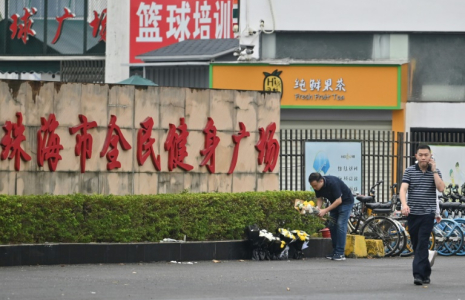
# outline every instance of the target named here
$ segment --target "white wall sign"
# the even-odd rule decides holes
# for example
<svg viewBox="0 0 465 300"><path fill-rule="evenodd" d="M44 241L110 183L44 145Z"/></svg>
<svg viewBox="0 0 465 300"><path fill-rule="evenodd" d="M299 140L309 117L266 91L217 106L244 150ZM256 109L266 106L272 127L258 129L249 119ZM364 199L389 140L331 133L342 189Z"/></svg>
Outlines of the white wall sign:
<svg viewBox="0 0 465 300"><path fill-rule="evenodd" d="M362 159L361 142L331 141L305 141L305 172L306 190L312 190L308 180L310 173L315 172L319 172L323 175L332 175L338 177L345 182L347 186L351 189L353 193L361 191L362 175Z"/></svg>
<svg viewBox="0 0 465 300"><path fill-rule="evenodd" d="M447 186L451 184L455 185L456 183L460 187L465 181L465 175L464 171L465 167L465 146L439 145L429 145L431 149L433 155L436 162L437 167L441 172L443 180Z"/></svg>

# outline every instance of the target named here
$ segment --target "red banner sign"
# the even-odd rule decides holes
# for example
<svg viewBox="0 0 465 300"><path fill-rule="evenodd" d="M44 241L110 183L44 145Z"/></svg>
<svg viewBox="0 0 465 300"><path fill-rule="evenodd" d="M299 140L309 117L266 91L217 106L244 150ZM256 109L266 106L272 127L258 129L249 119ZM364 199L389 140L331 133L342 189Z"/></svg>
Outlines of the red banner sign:
<svg viewBox="0 0 465 300"><path fill-rule="evenodd" d="M141 62L134 57L178 42L190 39L216 39L233 38L233 0L160 0L156 1L132 0L130 10L130 63Z"/></svg>

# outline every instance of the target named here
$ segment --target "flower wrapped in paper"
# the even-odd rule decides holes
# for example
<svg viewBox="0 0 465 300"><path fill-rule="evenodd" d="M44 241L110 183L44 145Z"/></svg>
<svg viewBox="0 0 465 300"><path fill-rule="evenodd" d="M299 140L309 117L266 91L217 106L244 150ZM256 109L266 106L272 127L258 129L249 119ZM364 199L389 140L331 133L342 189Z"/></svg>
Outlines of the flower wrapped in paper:
<svg viewBox="0 0 465 300"><path fill-rule="evenodd" d="M310 237L305 231L299 230L294 230L290 232L296 237L296 239L295 244L299 246L295 247L299 250L303 250L308 247L308 244Z"/></svg>
<svg viewBox="0 0 465 300"><path fill-rule="evenodd" d="M294 208L300 212L302 214L318 214L319 210L316 206L314 202L315 201L307 201L299 199L295 199L295 201Z"/></svg>
<svg viewBox="0 0 465 300"><path fill-rule="evenodd" d="M257 225L248 225L245 230L248 238L252 245L252 260L267 260L288 259L288 250L289 248L286 244L286 242L275 236L270 232L264 229L259 229Z"/></svg>

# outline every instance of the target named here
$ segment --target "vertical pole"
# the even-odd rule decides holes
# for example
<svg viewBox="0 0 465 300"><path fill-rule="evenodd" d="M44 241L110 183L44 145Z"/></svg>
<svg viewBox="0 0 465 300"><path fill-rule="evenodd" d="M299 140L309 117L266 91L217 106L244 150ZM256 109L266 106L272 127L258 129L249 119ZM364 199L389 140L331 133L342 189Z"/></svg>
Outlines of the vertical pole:
<svg viewBox="0 0 465 300"><path fill-rule="evenodd" d="M398 188L401 184L403 172L403 163L404 143L404 139L403 132L398 132L397 135L397 170L396 181L398 184Z"/></svg>
<svg viewBox="0 0 465 300"><path fill-rule="evenodd" d="M282 184L283 176L283 151L282 134L282 128L280 128L280 132L279 136L280 140L279 142L280 146L280 159L279 163L280 167L279 178L280 190L283 190L283 182Z"/></svg>
<svg viewBox="0 0 465 300"><path fill-rule="evenodd" d="M43 54L46 55L47 53L48 43L47 39L48 35L47 36L48 26L48 0L47 0L45 1L44 2L44 31L43 50Z"/></svg>
<svg viewBox="0 0 465 300"><path fill-rule="evenodd" d="M8 7L9 1L10 0L5 0L4 9L5 17L4 15L3 33L3 45L2 54L6 54L7 48L8 27L9 11L8 13L9 5Z"/></svg>
<svg viewBox="0 0 465 300"><path fill-rule="evenodd" d="M305 175L304 160L304 146L303 130L305 129L300 129L300 137L299 141L300 147L300 157L299 155L300 161L300 185L300 190L303 191L305 190L305 183L304 179Z"/></svg>
<svg viewBox="0 0 465 300"><path fill-rule="evenodd" d="M293 131L294 130L290 129L290 147L288 155L289 155L290 159L290 165L289 172L290 178L289 176L290 182L290 190L294 190L293 185L293 173L295 168L293 156L293 151L295 139L295 130L293 136Z"/></svg>
<svg viewBox="0 0 465 300"><path fill-rule="evenodd" d="M88 6L88 1L90 0L84 0L84 6L83 25L83 54L86 54L87 48L87 26Z"/></svg>
<svg viewBox="0 0 465 300"><path fill-rule="evenodd" d="M285 130L284 133L284 148L286 149L284 152L285 160L285 164L284 175L285 173L284 180L284 188L286 191L288 190L287 185L287 178L288 176L287 171L289 167L289 163L287 159L288 154L287 149L288 140L287 139L287 134L288 130Z"/></svg>

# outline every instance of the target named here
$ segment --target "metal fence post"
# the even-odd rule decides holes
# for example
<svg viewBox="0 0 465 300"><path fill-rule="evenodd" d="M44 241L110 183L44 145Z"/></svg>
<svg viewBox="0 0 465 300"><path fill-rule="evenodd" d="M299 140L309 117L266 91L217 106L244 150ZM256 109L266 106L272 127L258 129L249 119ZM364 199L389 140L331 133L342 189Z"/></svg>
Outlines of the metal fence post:
<svg viewBox="0 0 465 300"><path fill-rule="evenodd" d="M398 132L397 135L397 142L396 140L397 146L397 150L396 157L397 161L396 168L396 175L395 182L397 182L399 188L401 183L403 174L404 156L404 150L405 152L404 143L405 143L404 138L404 133L402 132Z"/></svg>

